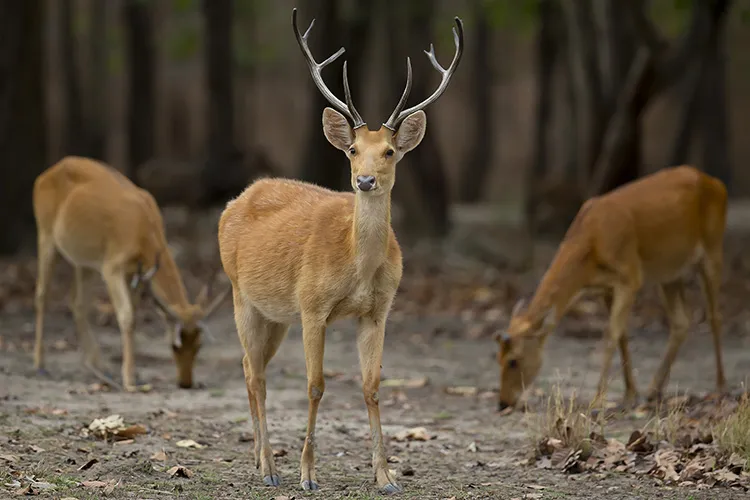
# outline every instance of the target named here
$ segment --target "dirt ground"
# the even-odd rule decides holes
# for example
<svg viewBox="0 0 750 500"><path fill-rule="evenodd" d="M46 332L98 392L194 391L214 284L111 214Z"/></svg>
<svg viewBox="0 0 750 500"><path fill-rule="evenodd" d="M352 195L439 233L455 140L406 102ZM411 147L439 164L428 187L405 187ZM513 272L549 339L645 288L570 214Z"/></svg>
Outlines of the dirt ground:
<svg viewBox="0 0 750 500"><path fill-rule="evenodd" d="M65 303L65 275L50 301L46 324L48 378L36 374L32 367L33 309L28 297L11 307L6 302L0 329L0 498L13 497L20 476L36 480L30 492L52 498L224 499L247 498L378 498L370 464L369 426L360 387L353 323L344 321L328 329L325 363L328 380L317 423L317 474L322 490L313 494L298 490L300 454L305 432L307 405L304 360L299 326L293 329L268 368L268 426L282 482L280 489L266 488L252 462L252 433L238 343L229 302L208 323L217 340L200 351L195 376L199 389L178 390L171 355L153 311L140 312L136 369L142 382L152 384L151 392L127 394L103 388L81 365L73 321ZM449 499L656 498L740 498L746 494L725 488L698 489L694 486L666 486L657 478L614 473L565 474L526 465L533 442L533 422L541 397L559 386L566 395L574 391L584 399L592 397L599 373L599 335L578 335L573 327L563 328L547 342L546 360L527 413L498 414L496 396L499 380L494 344L489 335L467 335L473 321L465 314L410 313L396 307L387 331L382 380L428 378L422 387L382 387L380 398L386 446L406 498ZM703 322L694 326L673 368L669 389L699 394L714 390L715 368L711 335ZM631 348L640 390L645 390L666 346L667 332L661 323L637 323L631 332ZM750 336L744 333L744 317L729 318L724 343L725 369L733 391L741 389L750 370ZM92 419L119 413L127 424L143 424L148 432L129 443L110 442L83 434ZM119 374L119 334L102 306L96 306L102 319L95 328L111 373ZM628 433L647 424L645 416L642 420L625 419L608 423L606 435L627 440ZM433 440L399 442L395 438L400 431L423 426ZM617 361L611 375L610 400L618 400L623 390ZM446 387L467 386L478 388L471 396L446 394ZM168 470L178 464L192 470L192 478L170 477ZM180 440L195 440L201 448L178 447ZM407 274L405 303L413 291ZM107 297L98 288L97 297Z"/></svg>

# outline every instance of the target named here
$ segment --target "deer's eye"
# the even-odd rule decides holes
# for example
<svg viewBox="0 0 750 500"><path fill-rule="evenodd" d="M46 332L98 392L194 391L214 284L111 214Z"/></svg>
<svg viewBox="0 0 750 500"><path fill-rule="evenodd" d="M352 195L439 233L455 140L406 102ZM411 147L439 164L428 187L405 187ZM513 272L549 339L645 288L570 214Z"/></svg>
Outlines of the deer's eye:
<svg viewBox="0 0 750 500"><path fill-rule="evenodd" d="M510 359L508 363L508 367L511 369L516 369L518 366L518 361L515 359Z"/></svg>
<svg viewBox="0 0 750 500"><path fill-rule="evenodd" d="M354 147L350 147L349 150L349 154L352 155L356 155L356 149Z"/></svg>
<svg viewBox="0 0 750 500"><path fill-rule="evenodd" d="M394 155L394 151L393 149L389 149L385 152L385 156L388 157L392 157Z"/></svg>

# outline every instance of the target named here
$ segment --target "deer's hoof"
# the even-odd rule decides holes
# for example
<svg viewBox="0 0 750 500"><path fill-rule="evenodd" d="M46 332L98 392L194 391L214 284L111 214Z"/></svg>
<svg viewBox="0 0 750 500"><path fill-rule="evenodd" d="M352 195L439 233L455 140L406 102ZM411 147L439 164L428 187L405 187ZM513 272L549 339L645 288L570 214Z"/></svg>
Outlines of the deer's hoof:
<svg viewBox="0 0 750 500"><path fill-rule="evenodd" d="M278 475L276 474L272 474L274 475L265 476L263 480L265 485L267 486L271 486L276 487L280 486L280 479Z"/></svg>
<svg viewBox="0 0 750 500"><path fill-rule="evenodd" d="M402 490L402 489L398 484L394 483L389 483L384 486L380 488L380 489L383 494L390 495L397 494L403 491Z"/></svg>
<svg viewBox="0 0 750 500"><path fill-rule="evenodd" d="M319 489L319 485L314 481L310 480L305 480L301 482L301 486L303 490L309 490L313 491Z"/></svg>

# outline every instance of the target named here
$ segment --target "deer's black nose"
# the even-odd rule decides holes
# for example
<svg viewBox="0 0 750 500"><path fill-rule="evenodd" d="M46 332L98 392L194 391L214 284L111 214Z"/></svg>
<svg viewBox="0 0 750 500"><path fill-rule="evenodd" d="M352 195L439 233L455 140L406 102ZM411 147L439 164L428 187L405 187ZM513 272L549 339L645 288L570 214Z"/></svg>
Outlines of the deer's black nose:
<svg viewBox="0 0 750 500"><path fill-rule="evenodd" d="M371 190L375 187L376 181L375 177L371 175L365 175L361 176L358 176L356 180L357 182L357 187L362 191L366 192Z"/></svg>

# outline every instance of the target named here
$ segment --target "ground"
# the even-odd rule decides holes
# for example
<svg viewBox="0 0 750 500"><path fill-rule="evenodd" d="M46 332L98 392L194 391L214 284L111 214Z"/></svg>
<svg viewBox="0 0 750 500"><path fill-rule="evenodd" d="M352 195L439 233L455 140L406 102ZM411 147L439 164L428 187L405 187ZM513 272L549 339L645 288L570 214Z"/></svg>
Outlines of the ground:
<svg viewBox="0 0 750 500"><path fill-rule="evenodd" d="M317 422L317 476L323 490L312 495L298 490L300 457L307 416L305 368L300 328L295 326L268 368L268 426L282 482L280 489L265 488L252 460L252 433L238 343L229 302L208 323L217 340L200 351L195 376L200 388L185 391L176 387L174 366L157 317L149 309L140 313L137 365L140 380L153 386L150 392L129 394L108 390L81 366L72 318L65 305L68 273L62 270L48 310L45 332L49 377L37 375L32 367L33 310L28 288L6 287L0 344L0 497L9 497L35 479L29 492L52 498L265 498L376 498L366 410L361 393L353 323L344 320L328 330L325 358L327 385ZM583 334L574 322L561 329L548 343L544 367L528 410L502 415L496 411L499 376L495 358L495 344L470 313L437 312L434 305L416 313L418 289L434 282L406 274L401 307L397 306L388 325L382 371L381 410L387 450L406 498L529 498L536 499L605 497L610 498L737 498L744 493L724 487L668 486L652 476L611 473L569 474L528 465L535 439L534 422L544 397L558 387L567 395L575 392L584 400L591 397L599 375L599 335ZM715 364L710 332L703 323L694 325L672 371L670 390L702 394L714 390ZM667 332L661 323L648 319L635 321L630 341L639 387L644 392L666 346ZM724 341L725 369L733 390L739 390L750 370L749 338L743 331L743 316L730 317ZM121 414L126 424L142 424L148 432L124 442L100 439L84 432L93 419ZM97 305L95 328L111 373L119 373L119 335L105 306ZM626 440L630 431L647 426L647 415L640 420L625 418L607 423L607 436ZM424 441L398 441L398 433L421 426L432 439ZM617 400L623 392L619 366L612 370L610 399ZM499 277L494 277L472 292L484 302ZM33 262L12 269L14 283L33 273ZM168 470L177 464L188 468L193 477L170 477ZM447 394L446 388L461 386L476 388L470 395ZM533 289L534 277L516 282L524 293ZM183 439L196 441L201 448L177 446ZM26 298L16 301L9 298L13 293ZM650 318L646 304L641 317ZM98 462L79 471L93 458ZM96 297L107 297L99 287ZM457 282L472 281L459 275Z"/></svg>

